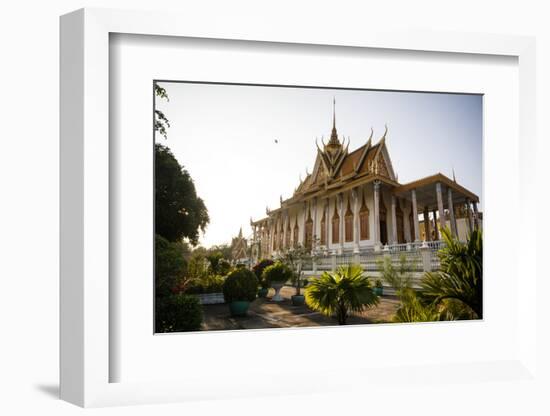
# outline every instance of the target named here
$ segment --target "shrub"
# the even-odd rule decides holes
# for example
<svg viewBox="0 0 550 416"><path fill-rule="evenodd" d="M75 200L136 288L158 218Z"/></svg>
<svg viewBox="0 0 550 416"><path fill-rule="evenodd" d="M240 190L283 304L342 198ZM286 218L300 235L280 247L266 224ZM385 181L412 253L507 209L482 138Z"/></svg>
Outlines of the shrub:
<svg viewBox="0 0 550 416"><path fill-rule="evenodd" d="M263 279L270 284L275 283L284 283L293 277L293 274L290 268L281 262L277 262L265 268L262 275L262 279Z"/></svg>
<svg viewBox="0 0 550 416"><path fill-rule="evenodd" d="M375 283L375 287L378 288L383 288L383 285L381 280L380 279L376 279Z"/></svg>
<svg viewBox="0 0 550 416"><path fill-rule="evenodd" d="M203 312L199 301L196 296L182 294L178 294L161 298L157 297L155 306L156 312L156 332L172 332L195 331L200 329L203 318Z"/></svg>
<svg viewBox="0 0 550 416"><path fill-rule="evenodd" d="M255 265L254 265L252 269L256 276L258 280L261 287L265 289L266 289L270 287L270 283L264 279L263 278L263 271L268 267L275 263L274 262L274 261L270 259L262 259Z"/></svg>
<svg viewBox="0 0 550 416"><path fill-rule="evenodd" d="M261 259L257 264L253 266L253 271L258 279L258 280L262 279L262 275L265 268L274 264L274 261L270 259Z"/></svg>
<svg viewBox="0 0 550 416"><path fill-rule="evenodd" d="M173 243L159 235L155 235L155 286L156 296L168 296L182 287L183 276L186 274L187 264L184 258L182 247L177 243Z"/></svg>
<svg viewBox="0 0 550 416"><path fill-rule="evenodd" d="M201 279L195 279L190 287L186 291L186 293L191 294L217 293L222 292L222 289L225 278L219 275L209 275Z"/></svg>
<svg viewBox="0 0 550 416"><path fill-rule="evenodd" d="M245 268L239 268L228 275L223 285L223 292L225 301L228 303L235 301L247 301L252 302L256 297L258 284L258 280L253 272Z"/></svg>

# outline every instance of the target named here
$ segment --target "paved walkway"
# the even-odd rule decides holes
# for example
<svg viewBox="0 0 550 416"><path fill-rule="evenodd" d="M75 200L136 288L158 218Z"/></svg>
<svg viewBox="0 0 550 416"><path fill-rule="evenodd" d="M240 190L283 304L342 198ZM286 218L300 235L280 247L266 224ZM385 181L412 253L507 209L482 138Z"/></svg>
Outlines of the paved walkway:
<svg viewBox="0 0 550 416"><path fill-rule="evenodd" d="M285 301L279 302L273 302L269 299L275 294L271 288L267 299L257 299L251 303L247 317L230 317L229 308L227 304L209 305L203 305L204 315L203 330L257 329L269 328L325 326L337 325L336 320L311 310L306 306L295 306L291 304L290 298L295 292L295 288L285 286L281 291ZM399 301L393 296L382 296L378 306L369 309L363 313L354 315L348 319L348 324L366 324L390 322L399 305Z"/></svg>

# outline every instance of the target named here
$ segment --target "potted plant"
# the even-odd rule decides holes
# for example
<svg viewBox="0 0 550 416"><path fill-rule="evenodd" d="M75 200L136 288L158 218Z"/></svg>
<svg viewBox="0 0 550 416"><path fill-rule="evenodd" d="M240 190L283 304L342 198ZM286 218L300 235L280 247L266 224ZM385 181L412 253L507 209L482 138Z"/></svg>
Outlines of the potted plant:
<svg viewBox="0 0 550 416"><path fill-rule="evenodd" d="M225 302L229 304L230 311L232 316L243 316L247 314L250 303L255 300L257 292L258 280L253 272L245 268L238 268L230 273L223 283L223 291Z"/></svg>
<svg viewBox="0 0 550 416"><path fill-rule="evenodd" d="M296 292L291 298L293 305L298 306L305 304L305 296L301 293L301 289L303 286L303 277L302 266L304 261L315 261L315 256L312 252L312 250L307 248L300 244L295 247L289 248L282 253L282 260L292 270L293 285L295 286ZM314 242L314 248L316 245Z"/></svg>
<svg viewBox="0 0 550 416"><path fill-rule="evenodd" d="M256 276L260 284L260 288L258 290L258 297L265 298L269 290L270 284L269 282L262 278L263 270L274 263L274 261L270 259L261 259L257 264L252 267L252 269Z"/></svg>
<svg viewBox="0 0 550 416"><path fill-rule="evenodd" d="M262 275L262 279L266 281L268 285L269 285L275 289L275 294L271 300L278 302L284 300L280 293L281 289L284 285L292 276L292 272L283 262L277 262L272 265L265 268Z"/></svg>
<svg viewBox="0 0 550 416"><path fill-rule="evenodd" d="M265 279L261 279L259 283L260 283L260 287L258 291L258 297L263 298L267 297L267 296L269 289L269 281L268 283Z"/></svg>
<svg viewBox="0 0 550 416"><path fill-rule="evenodd" d="M301 288L303 285L302 273L301 266L301 262L299 262L297 268L296 272L293 273L294 281L294 285L296 289L295 294L291 298L292 304L295 306L300 306L305 304L305 296L301 292Z"/></svg>
<svg viewBox="0 0 550 416"><path fill-rule="evenodd" d="M373 289L374 294L378 296L382 296L383 294L383 285L381 280L380 279L376 279L374 288Z"/></svg>

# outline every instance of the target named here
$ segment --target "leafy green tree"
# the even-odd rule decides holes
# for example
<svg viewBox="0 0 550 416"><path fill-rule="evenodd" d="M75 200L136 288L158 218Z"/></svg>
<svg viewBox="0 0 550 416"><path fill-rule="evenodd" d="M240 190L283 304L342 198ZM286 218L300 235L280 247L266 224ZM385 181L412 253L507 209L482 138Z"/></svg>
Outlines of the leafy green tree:
<svg viewBox="0 0 550 416"><path fill-rule="evenodd" d="M155 326L156 332L174 332L195 331L200 330L203 319L203 312L202 307L197 297L180 293L163 298L155 303Z"/></svg>
<svg viewBox="0 0 550 416"><path fill-rule="evenodd" d="M457 304L462 305L473 312L474 317L481 319L483 314L482 301L482 283L483 251L482 232L476 229L471 232L466 243L462 243L457 238L452 236L447 228L442 233L446 246L439 251L441 270L437 272L426 273L421 282L420 296L425 304L444 305L451 301L456 313ZM467 315L467 310L462 313Z"/></svg>
<svg viewBox="0 0 550 416"><path fill-rule="evenodd" d="M169 148L155 143L155 232L170 241L180 241L186 237L192 245L198 244L199 230L204 232L209 220L208 211L202 199L197 195L194 183L188 172L180 165L171 152Z"/></svg>
<svg viewBox="0 0 550 416"><path fill-rule="evenodd" d="M210 266L213 273L219 275L227 275L231 269L231 265L227 259L224 256L223 252L218 250L212 250L212 248L206 256L207 260L210 262Z"/></svg>
<svg viewBox="0 0 550 416"><path fill-rule="evenodd" d="M157 235L155 237L155 289L156 297L164 297L172 294L184 288L186 281L185 277L187 273L187 263L183 256L182 250L179 244L170 242L161 236Z"/></svg>
<svg viewBox="0 0 550 416"><path fill-rule="evenodd" d="M292 279L296 289L296 295L300 295L301 291L301 287L303 271L302 272L303 263L307 261L313 261L315 256L312 254L311 249L307 248L301 244L298 244L293 247L290 247L284 250L281 255L281 261L287 265L293 272Z"/></svg>
<svg viewBox="0 0 550 416"><path fill-rule="evenodd" d="M350 314L354 312L362 312L367 308L378 304L379 298L373 291L370 283L368 277L363 276L363 269L358 265L341 266L336 272L324 272L319 279L312 279L305 291L306 304L312 309L320 312L326 316L333 317L337 319L339 325L345 325Z"/></svg>

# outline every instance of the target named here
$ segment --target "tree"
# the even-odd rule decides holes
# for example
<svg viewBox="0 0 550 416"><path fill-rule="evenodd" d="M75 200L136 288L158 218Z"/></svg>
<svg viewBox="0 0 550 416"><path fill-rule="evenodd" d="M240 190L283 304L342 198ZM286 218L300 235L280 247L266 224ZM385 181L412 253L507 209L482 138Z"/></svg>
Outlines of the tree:
<svg viewBox="0 0 550 416"><path fill-rule="evenodd" d="M367 308L378 304L379 300L378 296L374 293L370 284L368 277L363 276L363 269L358 265L341 266L336 272L324 272L319 279L312 279L305 292L306 302L309 307L327 316L336 318L339 325L345 325L350 314L354 312L362 312Z"/></svg>
<svg viewBox="0 0 550 416"><path fill-rule="evenodd" d="M187 264L185 260L179 243L173 243L158 235L155 235L155 292L157 297L164 297L172 294L180 290L184 289L188 282L185 277L187 273Z"/></svg>
<svg viewBox="0 0 550 416"><path fill-rule="evenodd" d="M154 127L155 131L158 131L166 140L167 136L167 130L170 126L170 122L162 111L155 108L154 113L155 114ZM166 89L158 85L158 83L154 82L154 92L157 97L166 99L169 102L169 98L167 94Z"/></svg>
<svg viewBox="0 0 550 416"><path fill-rule="evenodd" d="M300 295L301 284L303 263L307 261L313 261L314 257L311 252L311 250L300 244L295 245L297 246L286 248L282 253L281 257L281 261L287 265L291 269L293 273L293 282L295 286L296 290L296 295Z"/></svg>
<svg viewBox="0 0 550 416"><path fill-rule="evenodd" d="M209 221L208 211L202 199L197 195L194 183L188 172L180 165L171 152L169 148L155 143L155 232L170 241L180 241L184 238L188 238L192 245L197 245L199 236L199 230L204 231Z"/></svg>
<svg viewBox="0 0 550 416"><path fill-rule="evenodd" d="M457 238L452 236L447 228L442 233L446 246L439 251L441 270L437 272L426 273L421 282L420 296L425 304L442 305L449 304L455 308L455 315L457 304L462 305L474 313L477 318L482 319L482 279L483 253L482 232L476 229L471 232L466 243L462 243ZM468 315L466 311L462 311L462 315Z"/></svg>

